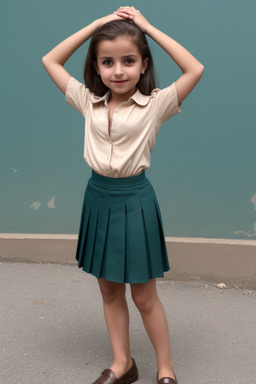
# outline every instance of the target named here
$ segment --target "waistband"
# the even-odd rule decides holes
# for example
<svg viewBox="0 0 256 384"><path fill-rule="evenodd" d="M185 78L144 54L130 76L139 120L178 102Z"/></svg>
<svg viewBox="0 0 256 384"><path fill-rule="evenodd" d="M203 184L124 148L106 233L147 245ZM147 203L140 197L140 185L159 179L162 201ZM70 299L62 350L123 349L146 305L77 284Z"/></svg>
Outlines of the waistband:
<svg viewBox="0 0 256 384"><path fill-rule="evenodd" d="M128 187L137 186L144 183L147 179L144 170L141 174L133 176L120 178L114 178L101 175L93 171L92 172L92 176L91 178L92 182L100 186L105 187L111 188L112 187Z"/></svg>

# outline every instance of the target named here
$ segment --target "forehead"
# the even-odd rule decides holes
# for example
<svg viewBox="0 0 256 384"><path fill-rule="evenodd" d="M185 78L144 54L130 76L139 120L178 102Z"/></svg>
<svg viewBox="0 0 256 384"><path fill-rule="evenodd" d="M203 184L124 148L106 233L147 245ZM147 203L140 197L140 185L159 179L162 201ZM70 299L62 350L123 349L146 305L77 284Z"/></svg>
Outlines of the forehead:
<svg viewBox="0 0 256 384"><path fill-rule="evenodd" d="M138 48L131 37L119 37L114 40L103 40L98 43L97 50L97 54L98 58L103 56L112 57L120 56L135 55L140 55L139 49Z"/></svg>

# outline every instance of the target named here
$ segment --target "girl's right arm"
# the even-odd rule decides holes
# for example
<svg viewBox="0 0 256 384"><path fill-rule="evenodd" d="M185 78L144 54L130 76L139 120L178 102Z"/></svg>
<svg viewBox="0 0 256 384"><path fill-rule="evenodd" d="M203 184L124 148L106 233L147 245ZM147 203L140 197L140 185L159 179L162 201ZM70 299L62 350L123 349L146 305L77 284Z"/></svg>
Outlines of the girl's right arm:
<svg viewBox="0 0 256 384"><path fill-rule="evenodd" d="M104 24L110 21L114 20L118 20L123 19L115 14L110 14L110 15L96 20L84 28L80 30L63 41L54 48L42 58L42 63L45 69L53 81L60 90L65 94L68 83L71 76L64 68L64 64L75 51L85 42L91 37L94 32Z"/></svg>

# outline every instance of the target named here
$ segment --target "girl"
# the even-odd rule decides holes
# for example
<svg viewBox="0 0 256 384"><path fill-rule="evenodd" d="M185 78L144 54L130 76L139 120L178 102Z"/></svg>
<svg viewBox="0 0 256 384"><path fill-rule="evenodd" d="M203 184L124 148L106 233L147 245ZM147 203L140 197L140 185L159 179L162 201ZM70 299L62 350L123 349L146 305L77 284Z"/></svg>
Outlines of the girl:
<svg viewBox="0 0 256 384"><path fill-rule="evenodd" d="M156 291L156 278L162 276L169 268L160 211L152 186L145 175L145 169L149 168L151 151L160 128L165 121L180 111L182 102L193 89L203 74L204 68L186 49L150 24L136 8L126 6L120 8L112 14L96 20L65 40L48 53L42 60L44 67L56 85L65 95L67 103L83 114L86 120L84 151L84 158L92 169L92 175L86 188L82 210L76 255L78 266L97 277L101 294L103 299L104 312L113 352L113 363L109 369L105 369L94 384L126 384L135 382L139 377L135 361L131 358L129 340L129 314L125 295L126 283L130 283L132 297L142 317L143 323L156 352L157 366L157 383L162 384L177 384L170 353L168 324L165 313ZM183 73L179 79L163 90L156 89L153 62L145 33L163 48L181 69ZM85 64L84 77L86 86L70 76L63 66L70 56L92 36Z"/></svg>

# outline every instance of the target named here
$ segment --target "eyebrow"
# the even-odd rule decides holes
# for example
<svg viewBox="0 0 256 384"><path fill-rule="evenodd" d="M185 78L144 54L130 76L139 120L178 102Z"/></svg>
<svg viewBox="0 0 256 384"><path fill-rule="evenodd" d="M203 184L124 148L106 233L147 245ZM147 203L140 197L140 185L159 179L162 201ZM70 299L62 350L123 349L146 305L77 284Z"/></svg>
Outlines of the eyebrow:
<svg viewBox="0 0 256 384"><path fill-rule="evenodd" d="M137 55L131 54L130 55L126 55L121 58L128 58L132 57L137 58ZM104 56L99 58L102 60L107 59L112 59L113 57L108 56Z"/></svg>

